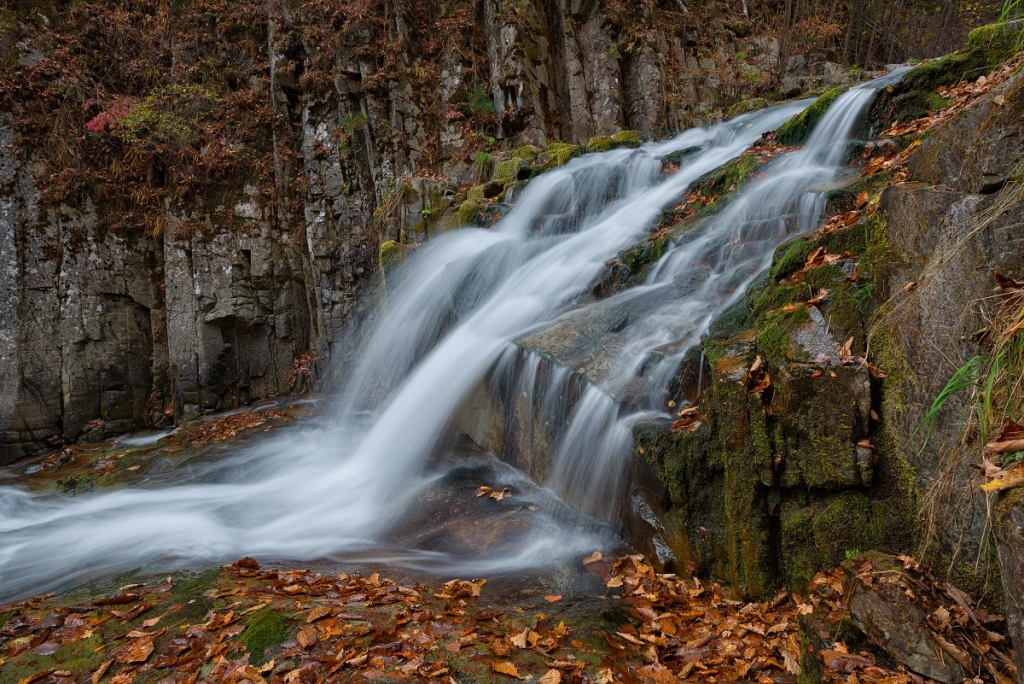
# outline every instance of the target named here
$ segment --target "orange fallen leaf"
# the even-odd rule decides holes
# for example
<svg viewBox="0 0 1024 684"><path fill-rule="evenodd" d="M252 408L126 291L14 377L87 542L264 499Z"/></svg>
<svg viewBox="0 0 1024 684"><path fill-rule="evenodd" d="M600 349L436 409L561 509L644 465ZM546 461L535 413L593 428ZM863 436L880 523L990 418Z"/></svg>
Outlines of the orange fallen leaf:
<svg viewBox="0 0 1024 684"><path fill-rule="evenodd" d="M99 666L93 673L91 678L93 684L98 684L99 682L105 675L114 661L113 659L102 662Z"/></svg>
<svg viewBox="0 0 1024 684"><path fill-rule="evenodd" d="M524 677L520 675L515 665L509 661L497 661L492 664L492 666L495 672L520 679L524 679Z"/></svg>
<svg viewBox="0 0 1024 684"><path fill-rule="evenodd" d="M603 558L603 554L599 551L595 551L594 553L586 557L582 561L584 565L589 565L593 563L601 561Z"/></svg>
<svg viewBox="0 0 1024 684"><path fill-rule="evenodd" d="M490 650L496 655L502 657L508 656L511 651L511 646L508 640L501 637L490 642L489 645ZM525 648L525 639L524 641L524 646Z"/></svg>
<svg viewBox="0 0 1024 684"><path fill-rule="evenodd" d="M561 595L548 595L544 597L547 602L552 603L559 601L563 598L562 597Z"/></svg>
<svg viewBox="0 0 1024 684"><path fill-rule="evenodd" d="M438 598L447 599L466 597L479 597L483 586L486 582L486 579L472 581L460 580L454 580L444 583L442 590L434 595Z"/></svg>
<svg viewBox="0 0 1024 684"><path fill-rule="evenodd" d="M981 490L988 492L995 492L1018 488L1024 485L1024 464L1019 464L1014 467L1001 473L995 478L981 486Z"/></svg>

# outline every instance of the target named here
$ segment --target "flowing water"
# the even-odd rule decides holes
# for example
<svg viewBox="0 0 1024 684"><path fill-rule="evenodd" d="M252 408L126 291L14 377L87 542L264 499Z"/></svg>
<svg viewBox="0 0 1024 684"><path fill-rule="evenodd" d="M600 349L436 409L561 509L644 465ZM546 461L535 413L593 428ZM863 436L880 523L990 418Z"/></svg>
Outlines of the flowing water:
<svg viewBox="0 0 1024 684"><path fill-rule="evenodd" d="M780 158L719 215L684 237L665 256L644 285L595 305L642 309L643 316L631 318L610 373L587 387L570 406L563 390L573 375L565 369L541 369L538 357L523 360L513 341L548 325L581 303L608 259L648 235L665 207L675 202L692 181L741 154L753 142L806 107L809 101L780 105L706 129L695 129L664 142L580 157L533 180L519 196L512 211L492 229L463 229L430 241L398 270L359 358L325 417L243 449L232 458L130 490L103 492L79 500L0 487L0 599L63 587L140 566L170 568L229 561L246 554L262 559L376 558L413 567L478 574L537 568L613 542L615 512L622 495L622 472L635 419L662 412L664 390L685 350L697 342L713 318L736 299L769 262L774 247L789 236L814 227L824 200L811 186L831 180L847 154L848 141L882 80L845 93L831 108L804 149ZM565 422L545 489L508 466L477 456L486 473L464 459L452 459L461 413L482 381L513 372L515 384L552 420ZM430 533L431 488L474 484L485 476L515 489L517 506L501 542L481 551L420 542L426 538L456 539L458 529ZM651 349L672 342L671 351L645 375L643 399L628 411L615 398L634 382ZM667 179L660 172L662 156L684 148L699 148ZM402 534L411 525L420 534Z"/></svg>

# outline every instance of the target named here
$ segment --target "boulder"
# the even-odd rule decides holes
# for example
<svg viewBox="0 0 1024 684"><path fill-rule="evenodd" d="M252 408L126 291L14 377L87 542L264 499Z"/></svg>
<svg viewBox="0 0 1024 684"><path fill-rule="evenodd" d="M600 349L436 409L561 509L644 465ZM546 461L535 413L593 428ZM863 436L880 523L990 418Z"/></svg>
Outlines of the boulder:
<svg viewBox="0 0 1024 684"><path fill-rule="evenodd" d="M1022 159L1021 153L1024 148L1024 73L1019 73L994 89L990 94L932 133L910 159L910 168L916 179L934 185L942 185L972 193L990 193L998 190L1016 174Z"/></svg>
<svg viewBox="0 0 1024 684"><path fill-rule="evenodd" d="M944 684L957 684L967 677L963 667L946 653L926 626L927 615L917 602L908 596L902 583L874 581L875 573L902 572L903 566L896 558L879 552L869 552L842 564L847 579L846 591L850 613L856 626L877 646L885 651L893 658L913 671Z"/></svg>

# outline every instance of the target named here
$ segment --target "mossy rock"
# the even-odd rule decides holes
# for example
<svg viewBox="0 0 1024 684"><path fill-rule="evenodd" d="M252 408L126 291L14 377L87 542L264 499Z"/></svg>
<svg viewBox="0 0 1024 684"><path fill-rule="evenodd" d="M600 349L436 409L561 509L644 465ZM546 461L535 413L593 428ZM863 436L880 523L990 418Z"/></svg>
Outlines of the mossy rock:
<svg viewBox="0 0 1024 684"><path fill-rule="evenodd" d="M806 262L807 258L814 249L814 245L805 238L799 238L778 247L773 258L768 277L772 284L791 275L802 267Z"/></svg>
<svg viewBox="0 0 1024 684"><path fill-rule="evenodd" d="M459 226L471 225L475 220L478 211L482 204L480 200L468 199L459 206L456 214Z"/></svg>
<svg viewBox="0 0 1024 684"><path fill-rule="evenodd" d="M545 147L543 151L538 156L536 161L546 169L554 168L566 164L572 159L585 153L586 149L582 146L578 145L573 145L562 142L554 142Z"/></svg>
<svg viewBox="0 0 1024 684"><path fill-rule="evenodd" d="M761 166L752 153L746 153L730 161L724 165L702 176L691 184L691 189L707 196L722 196L737 191Z"/></svg>
<svg viewBox="0 0 1024 684"><path fill-rule="evenodd" d="M466 199L478 202L484 200L484 186L474 186L467 189L466 194Z"/></svg>
<svg viewBox="0 0 1024 684"><path fill-rule="evenodd" d="M638 147L642 140L642 135L639 131L631 130L620 130L613 135L612 138L613 142L619 146Z"/></svg>
<svg viewBox="0 0 1024 684"><path fill-rule="evenodd" d="M944 98L933 92L921 90L914 90L894 97L894 104L896 113L893 121L902 123L924 117L931 113L936 113L952 105L954 100Z"/></svg>
<svg viewBox="0 0 1024 684"><path fill-rule="evenodd" d="M506 185L521 180L527 180L536 172L525 159L518 157L514 157L496 165L491 179Z"/></svg>
<svg viewBox="0 0 1024 684"><path fill-rule="evenodd" d="M726 113L728 117L735 117L744 114L758 111L767 107L771 104L767 99L758 97L743 100L729 107Z"/></svg>
<svg viewBox="0 0 1024 684"><path fill-rule="evenodd" d="M404 262L412 250L409 246L393 240L382 242L379 252L379 266L384 273L389 273L400 264Z"/></svg>
<svg viewBox="0 0 1024 684"><path fill-rule="evenodd" d="M906 74L898 90L904 93L915 90L931 92L940 87L953 85L963 80L972 80L987 73L1015 55L1021 45L1021 35L1024 30L1024 19L1010 22L983 26L972 31L964 48L957 52L918 66Z"/></svg>
<svg viewBox="0 0 1024 684"><path fill-rule="evenodd" d="M838 97L847 90L848 86L839 86L822 94L809 107L779 128L776 134L776 139L780 144L791 146L804 144L809 138L815 127Z"/></svg>
<svg viewBox="0 0 1024 684"><path fill-rule="evenodd" d="M683 160L700 152L704 149L702 146L691 146L686 148L672 152L664 157L665 160L680 164Z"/></svg>
<svg viewBox="0 0 1024 684"><path fill-rule="evenodd" d="M588 149L594 152L605 152L615 148L615 142L611 136L595 136L589 140L586 146Z"/></svg>
<svg viewBox="0 0 1024 684"><path fill-rule="evenodd" d="M542 149L530 144L526 144L513 151L513 156L523 159L527 161L532 161L537 158L542 151Z"/></svg>
<svg viewBox="0 0 1024 684"><path fill-rule="evenodd" d="M832 568L860 551L887 546L886 541L893 538L894 527L901 525L881 503L874 501L864 493L856 491L844 491L831 494L814 495L803 501L790 501L782 504L780 515L781 554L780 565L785 585L803 591L809 584L815 573Z"/></svg>

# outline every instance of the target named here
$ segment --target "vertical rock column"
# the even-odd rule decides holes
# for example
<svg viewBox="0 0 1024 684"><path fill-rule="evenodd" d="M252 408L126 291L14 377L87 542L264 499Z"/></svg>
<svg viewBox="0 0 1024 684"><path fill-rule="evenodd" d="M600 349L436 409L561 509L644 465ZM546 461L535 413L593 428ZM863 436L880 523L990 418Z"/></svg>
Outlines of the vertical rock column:
<svg viewBox="0 0 1024 684"><path fill-rule="evenodd" d="M1013 641L1018 671L1017 682L1024 683L1024 489L1018 488L1000 496L994 507L994 520L993 525L1000 563L1002 582L1006 604L1008 630Z"/></svg>

